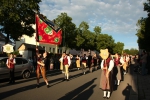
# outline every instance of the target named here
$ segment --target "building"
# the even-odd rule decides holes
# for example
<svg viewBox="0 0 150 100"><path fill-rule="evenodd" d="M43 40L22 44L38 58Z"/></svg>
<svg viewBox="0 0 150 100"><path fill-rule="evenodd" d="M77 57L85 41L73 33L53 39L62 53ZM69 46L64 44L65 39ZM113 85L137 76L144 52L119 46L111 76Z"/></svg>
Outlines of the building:
<svg viewBox="0 0 150 100"><path fill-rule="evenodd" d="M0 52L4 52L3 51L2 47L5 45L5 40L6 36L2 33L0 33ZM13 43L10 39L9 42L9 44L13 45Z"/></svg>
<svg viewBox="0 0 150 100"><path fill-rule="evenodd" d="M63 48L56 45L50 44L41 44L37 42L36 43L35 36L36 38L36 33L34 33L32 37L30 37L26 35L22 35L22 37L18 40L20 41L15 41L16 47L15 45L15 50L18 50L20 54L21 55L25 58L33 57L35 54L35 47L38 46L38 47L41 52L41 53L45 51L49 52L47 53L61 54L63 52Z"/></svg>

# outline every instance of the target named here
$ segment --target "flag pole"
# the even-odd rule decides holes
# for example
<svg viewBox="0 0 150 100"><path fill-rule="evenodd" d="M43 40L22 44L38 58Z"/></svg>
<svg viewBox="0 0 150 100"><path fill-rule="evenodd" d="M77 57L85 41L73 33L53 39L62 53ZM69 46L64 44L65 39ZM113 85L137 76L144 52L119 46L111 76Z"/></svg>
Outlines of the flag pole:
<svg viewBox="0 0 150 100"><path fill-rule="evenodd" d="M56 50L55 51L56 55L58 52L58 45L55 45Z"/></svg>
<svg viewBox="0 0 150 100"><path fill-rule="evenodd" d="M37 36L38 32L37 34L37 29L38 29L36 15L37 17L37 11L36 10L32 10L35 12L35 27L36 25L35 29L36 27L35 32L36 36L35 34L36 38L35 39L36 45L35 50L36 48L36 58L38 55L39 51L37 47L37 39L38 37Z"/></svg>

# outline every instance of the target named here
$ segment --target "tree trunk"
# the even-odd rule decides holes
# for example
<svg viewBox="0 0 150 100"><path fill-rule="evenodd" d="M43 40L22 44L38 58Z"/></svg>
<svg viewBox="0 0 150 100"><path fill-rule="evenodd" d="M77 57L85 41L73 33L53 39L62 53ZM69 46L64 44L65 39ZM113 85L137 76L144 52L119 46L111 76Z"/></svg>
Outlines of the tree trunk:
<svg viewBox="0 0 150 100"><path fill-rule="evenodd" d="M5 44L9 43L9 34L7 34L7 36L5 38Z"/></svg>

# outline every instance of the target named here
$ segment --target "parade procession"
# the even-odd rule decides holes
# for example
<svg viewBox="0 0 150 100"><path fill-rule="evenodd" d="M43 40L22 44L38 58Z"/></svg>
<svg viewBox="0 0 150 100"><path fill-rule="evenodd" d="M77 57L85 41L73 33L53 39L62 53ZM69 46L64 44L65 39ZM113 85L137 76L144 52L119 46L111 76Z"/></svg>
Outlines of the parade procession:
<svg viewBox="0 0 150 100"><path fill-rule="evenodd" d="M38 45L36 45L34 49L35 49L35 53L33 53L33 57L29 57L29 61L31 67L32 65L31 73L36 76L36 84L35 88L41 88L41 84L40 79L42 75L42 77L45 83L47 88L51 88L51 83L49 79L47 77L47 73L56 70L56 72L62 71L61 72L63 77L62 82L67 81L71 81L72 79L70 78L71 70L75 69L81 73L81 76L89 73L93 74L93 72L98 71L100 71L99 78L99 84L96 85L98 85L100 90L103 91L103 96L101 96L105 99L107 99L111 98L111 95L113 91L114 87L119 86L121 82L122 82L124 78L123 78L128 72L129 67L131 63L131 55L129 55L125 53L120 54L118 53L113 54L115 55L110 54L109 50L107 48L103 49L99 49L101 50L99 52L93 51L84 52L80 53L76 52L77 53L69 52L65 51L58 55L51 55L45 50L41 52L38 47ZM57 46L61 44L62 38L62 31L59 27L55 28L55 24L48 20L45 20L41 14L37 13L36 14L35 16L36 20L36 42L50 44L57 45ZM9 70L9 84L14 84L16 83L15 78L15 70L17 70L18 56L14 55L13 53L9 53L9 58L7 59L6 64ZM30 76L27 77L27 73L25 73L26 79ZM8 53L7 49L5 52L7 52Z"/></svg>
<svg viewBox="0 0 150 100"><path fill-rule="evenodd" d="M95 78L98 76L98 80L100 81L96 83L97 87L100 90L97 92L102 92L103 96L101 97L104 99L110 99L113 92L113 91L117 91L117 89L122 82L124 82L125 75L128 73L131 63L131 62L134 58L133 56L125 53L121 53L121 54L117 53L111 54L109 49L105 48L104 49L100 49L99 52L95 51L88 50L87 52L83 52L83 48L82 51L78 52L74 50L74 52L67 52L67 50L66 50L59 54L51 54L44 49L42 52L39 50L38 43L45 44L50 44L58 46L61 44L62 40L62 29L58 27L55 26L55 23L46 19L45 19L43 15L37 12L35 12L36 26L36 35L35 39L36 43L36 46L34 46L34 52L29 58L27 62L29 62L30 69L22 69L23 77L24 78L28 80L30 76L30 74L35 77L36 83L33 84L37 84L32 87L33 88L38 89L43 88L43 82L44 81L46 85L47 89L52 87L51 82L51 75L49 78L47 74L57 73L62 74L61 78L62 77L60 82L65 82L65 81L69 82L73 80L72 76L69 76L73 73L72 72L76 71L78 72L80 76L85 76L89 74L94 74L95 72L99 72ZM4 63L6 63L7 67L9 70L9 85L16 85L17 81L16 76L16 72L18 63L18 59L24 58L20 56L20 58L14 54L9 52L7 49L6 51L4 46L4 53L5 52L9 54L9 56ZM126 98L130 95L127 93L122 95L127 95ZM126 89L122 91L125 91L130 92ZM62 97L62 99L60 100L67 100ZM41 80L41 76L43 79L43 81ZM88 78L88 80L93 80L89 78ZM47 98L43 98L47 100L49 99ZM59 90L62 91L64 90ZM70 100L72 99L67 99Z"/></svg>
<svg viewBox="0 0 150 100"><path fill-rule="evenodd" d="M0 100L107 100L150 100L150 44L149 46L150 40L150 0L83 0L0 0Z"/></svg>

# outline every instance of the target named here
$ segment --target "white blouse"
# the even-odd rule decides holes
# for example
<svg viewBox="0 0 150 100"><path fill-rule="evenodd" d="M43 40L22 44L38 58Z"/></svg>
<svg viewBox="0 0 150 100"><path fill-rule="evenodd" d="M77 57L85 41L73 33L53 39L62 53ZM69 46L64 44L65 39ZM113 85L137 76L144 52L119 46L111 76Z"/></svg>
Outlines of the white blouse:
<svg viewBox="0 0 150 100"><path fill-rule="evenodd" d="M109 65L109 66L108 70L111 71L113 69L114 65L114 61L112 60L110 60ZM101 70L104 66L103 67L104 64L104 60L102 60L101 65Z"/></svg>
<svg viewBox="0 0 150 100"><path fill-rule="evenodd" d="M67 57L69 66L70 66L71 62L70 57L68 56L64 56ZM61 62L63 62L63 57L62 57L58 60Z"/></svg>

